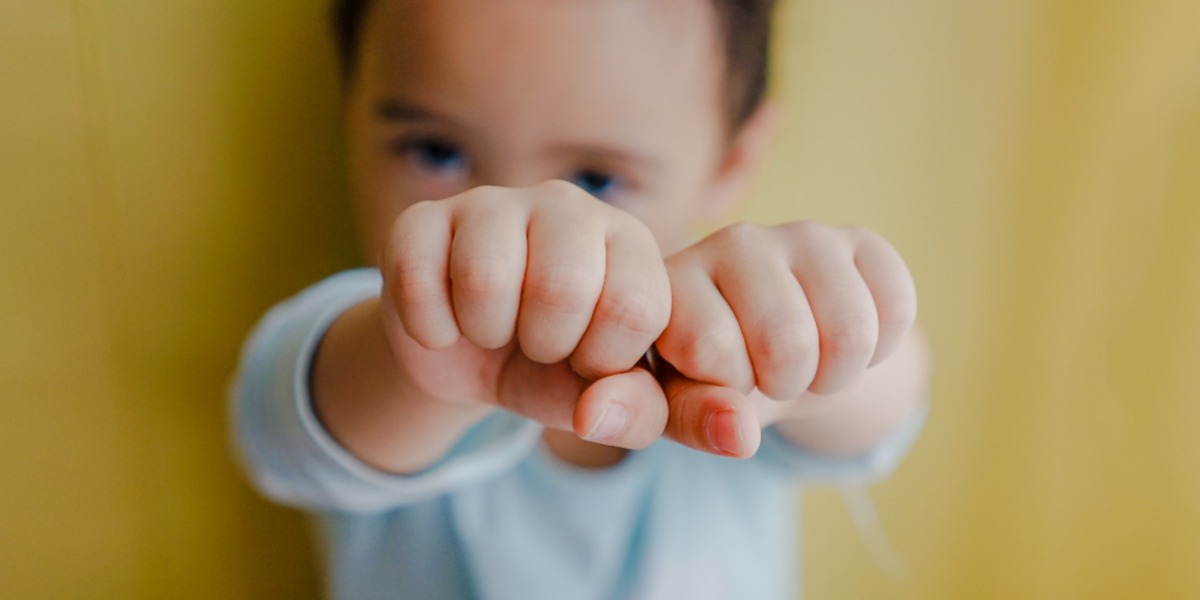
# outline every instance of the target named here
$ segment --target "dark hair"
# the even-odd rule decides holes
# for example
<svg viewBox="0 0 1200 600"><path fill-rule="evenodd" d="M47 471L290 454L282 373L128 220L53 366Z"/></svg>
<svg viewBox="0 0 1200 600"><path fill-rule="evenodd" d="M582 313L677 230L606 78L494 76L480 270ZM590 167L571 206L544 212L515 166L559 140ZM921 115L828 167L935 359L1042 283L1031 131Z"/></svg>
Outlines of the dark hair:
<svg viewBox="0 0 1200 600"><path fill-rule="evenodd" d="M736 126L745 122L762 101L767 89L769 69L769 53L772 17L776 0L711 0L716 11L726 57L726 76L728 83L728 108L731 122ZM364 20L373 0L333 0L332 13L333 33L345 79L351 78L357 66L358 51Z"/></svg>

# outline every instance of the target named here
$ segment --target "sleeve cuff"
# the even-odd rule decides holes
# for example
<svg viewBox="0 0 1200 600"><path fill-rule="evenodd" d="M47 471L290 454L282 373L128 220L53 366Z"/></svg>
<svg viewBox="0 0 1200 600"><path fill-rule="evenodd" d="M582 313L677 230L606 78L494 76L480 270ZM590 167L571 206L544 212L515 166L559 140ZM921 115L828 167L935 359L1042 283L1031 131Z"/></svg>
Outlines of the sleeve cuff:
<svg viewBox="0 0 1200 600"><path fill-rule="evenodd" d="M318 284L268 313L249 341L233 393L235 437L248 472L264 494L286 504L307 508L361 512L377 512L427 499L503 471L525 458L537 442L541 426L510 413L497 411L471 429L439 463L415 475L401 476L382 472L360 461L331 437L318 420L312 407L308 384L311 362L323 335L342 313L355 305L379 294L381 279L373 268L339 274Z"/></svg>

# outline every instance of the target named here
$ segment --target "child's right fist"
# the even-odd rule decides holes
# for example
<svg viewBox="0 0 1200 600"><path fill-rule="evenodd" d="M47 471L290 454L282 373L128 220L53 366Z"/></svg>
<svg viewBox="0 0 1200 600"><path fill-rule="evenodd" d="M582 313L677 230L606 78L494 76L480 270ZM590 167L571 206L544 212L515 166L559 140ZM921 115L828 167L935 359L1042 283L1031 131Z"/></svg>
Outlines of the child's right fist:
<svg viewBox="0 0 1200 600"><path fill-rule="evenodd" d="M650 231L633 216L607 205L568 182L553 181L522 189L480 187L447 199L414 204L396 219L380 262L384 281L383 308L391 325L389 334L398 358L408 369L453 370L463 379L485 379L469 385L471 398L444 398L456 402L477 401L491 390L503 390L504 370L512 370L514 352L536 364L522 367L522 386L538 387L548 381L561 381L571 370L589 381L631 371L670 322L671 289L660 251ZM562 423L565 407L549 412L528 406L529 399L487 398L483 402L522 402L516 410L551 426L571 428L571 422ZM589 414L575 416L574 429L583 436L591 427L592 411L575 383L568 399ZM427 392L441 397L460 383L426 373L411 373L430 382ZM641 408L627 405L634 419ZM537 365L547 365L545 370L529 371ZM556 364L569 359L570 369Z"/></svg>

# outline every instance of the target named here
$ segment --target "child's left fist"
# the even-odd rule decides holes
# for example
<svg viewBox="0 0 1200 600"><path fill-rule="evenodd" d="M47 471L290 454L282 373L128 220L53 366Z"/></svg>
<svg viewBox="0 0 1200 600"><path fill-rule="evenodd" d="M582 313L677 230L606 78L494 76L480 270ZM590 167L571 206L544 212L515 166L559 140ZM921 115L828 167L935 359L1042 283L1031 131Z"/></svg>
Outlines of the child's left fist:
<svg viewBox="0 0 1200 600"><path fill-rule="evenodd" d="M725 228L667 259L673 302L670 324L655 345L660 355L688 379L747 392L756 387L771 399L792 400L806 391L822 394L835 393L863 375L867 368L889 357L916 319L917 304L915 287L907 266L896 250L875 232L859 227L838 227L809 220L768 227L740 224Z"/></svg>

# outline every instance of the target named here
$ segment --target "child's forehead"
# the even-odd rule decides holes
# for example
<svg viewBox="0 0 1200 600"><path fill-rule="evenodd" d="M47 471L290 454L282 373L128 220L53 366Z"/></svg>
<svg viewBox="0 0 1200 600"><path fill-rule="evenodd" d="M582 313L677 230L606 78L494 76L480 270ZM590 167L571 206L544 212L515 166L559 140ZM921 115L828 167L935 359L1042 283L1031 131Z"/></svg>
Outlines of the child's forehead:
<svg viewBox="0 0 1200 600"><path fill-rule="evenodd" d="M427 19L458 25L472 22L471 16L479 16L482 20L498 27L511 25L511 21L532 21L544 16L553 18L560 15L589 16L599 19L584 23L591 27L602 27L614 23L627 28L644 20L660 27L666 21L672 21L682 28L694 27L700 24L694 17L708 19L713 12L713 0L448 0L373 0L368 18L381 14L389 14L394 17L407 17L410 23Z"/></svg>
<svg viewBox="0 0 1200 600"><path fill-rule="evenodd" d="M402 95L440 107L458 105L484 119L499 120L511 114L510 108L540 106L539 121L546 125L558 118L572 121L591 120L602 126L606 117L653 118L677 111L681 105L700 105L707 121L720 113L722 60L709 0L381 0L366 26L364 72L383 95Z"/></svg>
<svg viewBox="0 0 1200 600"><path fill-rule="evenodd" d="M444 55L456 55L481 60L501 54L523 54L529 68L539 67L538 56L597 57L629 67L635 67L631 57L682 56L700 49L708 62L720 62L714 11L708 0L379 0L366 23L368 43L374 40L378 51L398 53L417 60Z"/></svg>

